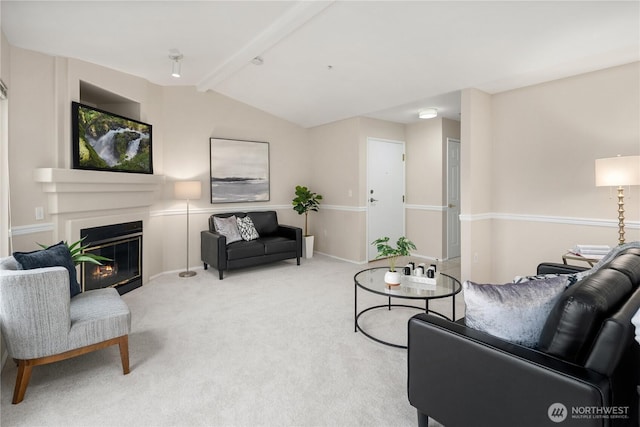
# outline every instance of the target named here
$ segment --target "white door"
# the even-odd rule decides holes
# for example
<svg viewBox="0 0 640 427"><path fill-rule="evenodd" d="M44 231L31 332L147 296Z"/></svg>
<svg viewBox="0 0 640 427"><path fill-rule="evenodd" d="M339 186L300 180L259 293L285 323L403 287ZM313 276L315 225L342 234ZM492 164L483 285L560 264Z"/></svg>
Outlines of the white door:
<svg viewBox="0 0 640 427"><path fill-rule="evenodd" d="M447 258L450 259L460 256L460 167L460 141L449 138L447 140Z"/></svg>
<svg viewBox="0 0 640 427"><path fill-rule="evenodd" d="M405 170L404 163L404 142L384 140L369 138L367 148L367 220L368 228L367 233L368 259L373 260L377 255L376 247L370 244L376 239L385 236L390 238L390 242L394 245L398 238L404 235L405 222L404 207Z"/></svg>

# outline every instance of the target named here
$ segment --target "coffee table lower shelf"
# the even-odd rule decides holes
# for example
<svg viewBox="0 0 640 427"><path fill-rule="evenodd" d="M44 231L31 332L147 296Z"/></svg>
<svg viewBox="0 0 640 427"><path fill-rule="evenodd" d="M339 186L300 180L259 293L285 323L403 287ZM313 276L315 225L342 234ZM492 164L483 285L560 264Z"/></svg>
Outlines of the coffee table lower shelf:
<svg viewBox="0 0 640 427"><path fill-rule="evenodd" d="M385 345L397 348L407 349L407 345L394 344L381 339L375 337L369 333L368 333L359 325L358 321L361 315L369 311L382 308L386 308L390 311L392 307L417 309L424 312L430 314L436 315L441 317L447 320L451 320L450 318L441 313L423 308L411 305L399 304L391 304L389 303L370 307L363 310L356 314L355 318L355 322L354 332L360 332L367 337L372 340Z"/></svg>

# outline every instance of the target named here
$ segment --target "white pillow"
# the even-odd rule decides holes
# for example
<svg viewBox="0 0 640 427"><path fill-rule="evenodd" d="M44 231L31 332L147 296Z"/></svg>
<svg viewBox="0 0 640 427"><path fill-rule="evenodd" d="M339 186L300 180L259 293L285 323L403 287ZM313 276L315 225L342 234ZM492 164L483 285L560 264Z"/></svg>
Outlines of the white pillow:
<svg viewBox="0 0 640 427"><path fill-rule="evenodd" d="M248 216L242 218L237 218L237 222L238 228L240 235L245 241L249 241L254 240L259 238L259 235L250 217Z"/></svg>
<svg viewBox="0 0 640 427"><path fill-rule="evenodd" d="M482 331L511 342L529 347L535 347L546 320L551 310L569 282L566 276L554 277L517 283L507 283L502 285L484 284L478 284L468 281L463 282L464 298L466 307L465 320L466 326Z"/></svg>
<svg viewBox="0 0 640 427"><path fill-rule="evenodd" d="M225 236L227 245L234 242L242 240L242 238L239 232L236 218L234 215L225 218L219 217L214 216L214 227L217 232Z"/></svg>

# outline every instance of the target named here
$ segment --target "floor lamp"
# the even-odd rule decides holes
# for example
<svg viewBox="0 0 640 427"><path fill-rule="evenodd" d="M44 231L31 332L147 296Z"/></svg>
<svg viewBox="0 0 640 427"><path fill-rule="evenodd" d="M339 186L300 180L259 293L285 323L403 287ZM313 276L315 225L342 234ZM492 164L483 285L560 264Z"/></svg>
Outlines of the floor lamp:
<svg viewBox="0 0 640 427"><path fill-rule="evenodd" d="M640 185L640 156L627 156L623 157L619 156L610 158L596 159L595 166L596 186L616 186L618 191L618 207L619 245L625 244L624 217L624 191L623 186Z"/></svg>
<svg viewBox="0 0 640 427"><path fill-rule="evenodd" d="M181 181L175 183L174 191L176 199L182 200L186 200L187 206L187 236L186 240L187 244L186 253L186 271L180 272L179 277L191 277L196 275L196 272L189 270L189 205L190 200L196 200L201 198L201 181Z"/></svg>

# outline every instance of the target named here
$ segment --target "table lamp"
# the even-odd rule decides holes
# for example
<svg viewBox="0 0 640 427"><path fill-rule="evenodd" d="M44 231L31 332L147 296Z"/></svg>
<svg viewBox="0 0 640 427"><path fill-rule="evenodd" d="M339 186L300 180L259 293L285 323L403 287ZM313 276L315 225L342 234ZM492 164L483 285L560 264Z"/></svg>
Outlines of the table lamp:
<svg viewBox="0 0 640 427"><path fill-rule="evenodd" d="M187 259L186 267L186 271L180 272L179 277L191 277L196 275L196 272L189 270L189 201L192 200L201 198L201 181L181 181L175 183L174 190L175 198L181 200L187 200L187 236L186 261Z"/></svg>
<svg viewBox="0 0 640 427"><path fill-rule="evenodd" d="M618 192L619 245L625 244L624 217L624 186L640 185L640 156L616 156L618 157L596 159L595 164L595 168L596 186L617 186Z"/></svg>

